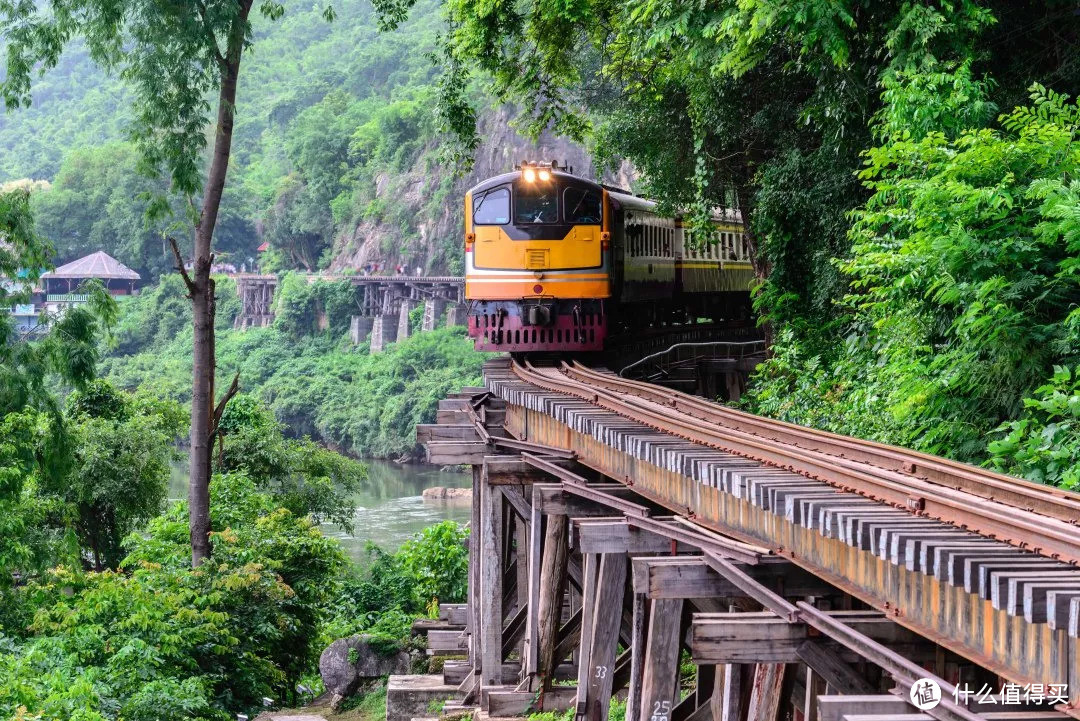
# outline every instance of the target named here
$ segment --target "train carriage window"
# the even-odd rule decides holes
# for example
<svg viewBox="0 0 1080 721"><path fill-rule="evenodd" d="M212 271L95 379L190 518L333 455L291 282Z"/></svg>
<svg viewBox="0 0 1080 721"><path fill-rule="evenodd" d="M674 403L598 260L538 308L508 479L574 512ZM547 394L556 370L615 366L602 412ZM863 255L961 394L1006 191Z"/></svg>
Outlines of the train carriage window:
<svg viewBox="0 0 1080 721"><path fill-rule="evenodd" d="M481 195L474 200L473 215L473 223L478 224L504 225L510 221L510 194L508 189L504 187L491 190Z"/></svg>
<svg viewBox="0 0 1080 721"><path fill-rule="evenodd" d="M570 187L565 189L563 197L565 218L566 222L576 224L587 224L596 225L602 223L602 205L600 196L594 192L584 188Z"/></svg>
<svg viewBox="0 0 1080 721"><path fill-rule="evenodd" d="M514 200L514 214L515 224L558 223L558 193L556 187L550 183L537 183L519 183L515 185Z"/></svg>

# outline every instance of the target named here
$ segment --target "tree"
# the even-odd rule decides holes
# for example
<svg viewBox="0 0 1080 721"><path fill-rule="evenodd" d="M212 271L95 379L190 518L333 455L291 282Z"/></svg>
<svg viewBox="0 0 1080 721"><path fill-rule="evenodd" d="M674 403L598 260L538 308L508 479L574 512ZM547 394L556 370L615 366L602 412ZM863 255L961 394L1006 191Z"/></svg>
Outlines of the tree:
<svg viewBox="0 0 1080 721"><path fill-rule="evenodd" d="M98 283L89 287L91 304L70 309L39 339L28 342L17 339L11 314L0 312L0 594L8 590L15 570L25 577L41 570L67 551L60 549L65 539L45 530L45 519L63 511L30 493L31 480L60 479L70 466L70 442L59 405L47 379L78 388L84 387L94 376L98 357L99 337L103 326L111 325L117 311L115 303ZM49 267L51 249L34 231L28 191L20 190L0 194L0 309L23 301L43 271Z"/></svg>
<svg viewBox="0 0 1080 721"><path fill-rule="evenodd" d="M92 559L94 571L117 567L123 558L122 539L161 512L165 500L174 446L185 426L178 404L120 392L104 381L94 381L85 388L70 395L67 400L66 419L71 437L72 459L69 471L57 479L45 479L38 490L41 494L55 497L74 508L74 526L82 548Z"/></svg>
<svg viewBox="0 0 1080 721"><path fill-rule="evenodd" d="M8 108L30 104L31 75L36 68L51 68L58 64L62 50L71 40L81 36L94 60L118 71L135 88L133 138L141 153L141 168L146 172L168 176L171 191L187 199L194 240L190 273L175 239L171 243L177 266L190 296L193 312L193 375L189 509L193 565L199 565L210 553L209 483L211 471L211 448L219 419L230 397L238 391L238 376L215 406L215 358L214 347L215 283L209 272L214 259L212 246L232 150L237 90L243 53L253 42L250 18L254 0L188 0L176 3L156 3L143 0L53 0L38 7L34 3L0 4L0 35L7 47L7 72L0 89ZM204 181L201 171L212 97L217 97L214 137ZM276 0L263 0L258 12L271 19L281 18L285 7ZM159 196L151 206L151 214L165 212L167 201ZM331 20L334 11L329 6L323 14Z"/></svg>

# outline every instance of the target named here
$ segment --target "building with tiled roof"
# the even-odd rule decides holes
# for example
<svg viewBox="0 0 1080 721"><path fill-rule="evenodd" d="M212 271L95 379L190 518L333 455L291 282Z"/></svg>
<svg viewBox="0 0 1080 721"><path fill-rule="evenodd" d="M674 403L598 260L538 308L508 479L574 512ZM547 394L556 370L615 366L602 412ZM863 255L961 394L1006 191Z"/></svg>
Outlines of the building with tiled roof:
<svg viewBox="0 0 1080 721"><path fill-rule="evenodd" d="M75 293L86 280L97 279L102 281L112 295L128 295L134 292L136 283L140 280L140 275L103 251L99 251L66 264L41 276L41 281L44 285L46 294L52 296Z"/></svg>

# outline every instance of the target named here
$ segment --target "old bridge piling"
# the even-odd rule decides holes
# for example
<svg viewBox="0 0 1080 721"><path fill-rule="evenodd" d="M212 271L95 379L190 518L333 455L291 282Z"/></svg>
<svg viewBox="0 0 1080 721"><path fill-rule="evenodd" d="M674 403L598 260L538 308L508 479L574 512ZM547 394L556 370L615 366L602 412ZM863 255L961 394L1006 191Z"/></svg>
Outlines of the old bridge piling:
<svg viewBox="0 0 1080 721"><path fill-rule="evenodd" d="M409 337L409 313L418 303L425 304L421 330L434 330L445 313L447 326L464 325L467 317L463 294L464 284L463 278L451 276L372 276L311 274L308 282L348 280L355 288L357 313L350 318L350 338L355 345L370 339L372 352L380 352L386 344ZM242 302L242 309L234 324L239 329L270 325L274 318L274 295L277 285L277 277L273 275L240 274L235 276L238 294Z"/></svg>
<svg viewBox="0 0 1080 721"><path fill-rule="evenodd" d="M1078 618L1068 619L1071 600L1080 597L1080 579L1072 566L863 495L698 442L605 406L602 392L575 397L564 375L513 368L506 359L485 366L485 388L465 389L440 403L438 423L417 428L431 463L472 467L473 487L468 604L454 609L465 628L429 638L430 653L464 653L465 660L446 662L441 681L458 687L443 711L470 710L493 717L569 708L580 721L606 720L613 697L627 703L627 721L656 721L1010 719L1076 718ZM927 680L938 690L938 705L919 710L909 693ZM652 410L660 404L637 395L625 407ZM973 692L990 687L996 697L989 701Z"/></svg>

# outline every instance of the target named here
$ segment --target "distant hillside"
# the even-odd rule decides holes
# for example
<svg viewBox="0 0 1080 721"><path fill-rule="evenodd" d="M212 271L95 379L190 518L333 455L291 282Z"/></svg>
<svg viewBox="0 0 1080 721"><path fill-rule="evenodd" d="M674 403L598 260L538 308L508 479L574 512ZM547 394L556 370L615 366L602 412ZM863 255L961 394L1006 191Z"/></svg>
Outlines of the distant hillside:
<svg viewBox="0 0 1080 721"><path fill-rule="evenodd" d="M277 24L258 19L256 41L242 71L234 157L215 245L235 265L246 263L262 240L269 240L272 250L264 259L268 268L339 269L375 261L422 266L432 271L453 270L458 258L461 193L474 178L506 170L523 157L556 157L588 171L585 151L558 139L532 147L507 127L508 113L493 108L480 116L485 141L472 177L459 180L435 162L437 141L432 114L436 73L428 57L442 24L437 0L421 0L402 31L379 34L367 0L337 2L338 19L327 24L317 7L289 12ZM51 181L52 187L35 198L39 230L56 244L59 263L102 248L150 279L172 266L161 236L169 226L145 227L140 194L158 187L135 173L136 153L123 141L129 95L121 81L95 66L78 47L36 83L33 107L0 115L0 181L27 178ZM183 239L182 228L170 231Z"/></svg>

